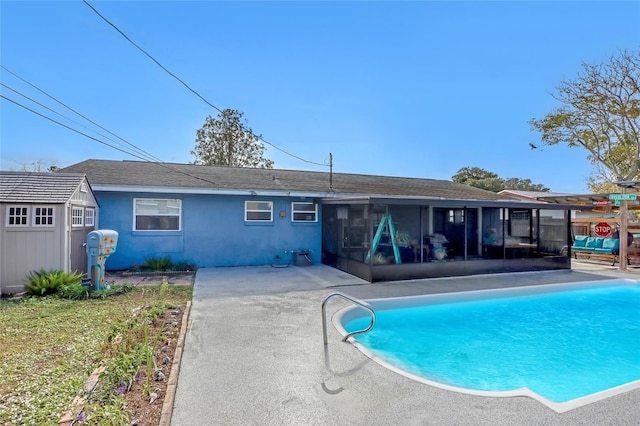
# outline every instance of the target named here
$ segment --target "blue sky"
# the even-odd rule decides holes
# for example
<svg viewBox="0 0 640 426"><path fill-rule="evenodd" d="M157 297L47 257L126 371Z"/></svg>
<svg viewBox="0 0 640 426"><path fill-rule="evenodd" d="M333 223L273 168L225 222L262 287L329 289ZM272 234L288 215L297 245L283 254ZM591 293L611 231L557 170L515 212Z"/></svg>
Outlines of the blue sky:
<svg viewBox="0 0 640 426"><path fill-rule="evenodd" d="M335 172L448 179L463 167L480 167L504 177L528 178L557 192L587 192L586 181L592 169L585 150L557 146L531 151L529 143L540 145L540 135L531 131L528 120L541 117L559 105L550 95L561 80L575 78L582 62L599 63L620 50L640 48L640 2L456 2L252 2L90 1L107 19L215 106L241 110L254 132L286 152L309 161L305 162L268 146L265 154L281 169L324 170L332 152ZM192 162L195 133L215 111L141 53L81 1L4 1L0 2L2 65L122 138L166 162ZM23 165L38 161L63 167L89 158L122 160L135 158L67 130L3 99L1 106L0 170L19 170ZM2 69L2 83L91 128L96 128ZM112 142L29 101L3 86L1 94L108 143Z"/></svg>

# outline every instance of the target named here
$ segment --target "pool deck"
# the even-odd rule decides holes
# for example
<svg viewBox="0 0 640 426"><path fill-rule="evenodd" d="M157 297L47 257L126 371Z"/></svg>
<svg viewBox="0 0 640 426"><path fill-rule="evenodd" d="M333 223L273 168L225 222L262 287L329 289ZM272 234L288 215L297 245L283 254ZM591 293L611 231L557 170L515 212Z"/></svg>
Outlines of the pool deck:
<svg viewBox="0 0 640 426"><path fill-rule="evenodd" d="M573 270L404 281L371 284L348 274L323 265L282 268L260 267L212 268L197 270L191 312L175 399L171 425L177 426L200 425L564 425L640 425L640 390L631 391L560 414L528 397L496 398L467 395L422 384L388 370L366 357L350 343L343 343L333 326L329 325L329 343L325 348L322 337L321 303L331 292L340 292L359 298L374 298L509 287L514 285L533 285L618 278L640 279L640 269L632 268L624 274L609 265L574 262ZM347 303L333 298L327 305L328 317Z"/></svg>

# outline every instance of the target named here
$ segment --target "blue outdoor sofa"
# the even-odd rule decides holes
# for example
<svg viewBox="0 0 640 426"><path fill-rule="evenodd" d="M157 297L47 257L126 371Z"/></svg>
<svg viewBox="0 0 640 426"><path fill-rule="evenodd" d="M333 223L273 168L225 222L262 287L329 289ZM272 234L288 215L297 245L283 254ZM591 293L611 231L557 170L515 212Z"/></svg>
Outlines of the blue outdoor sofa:
<svg viewBox="0 0 640 426"><path fill-rule="evenodd" d="M619 255L619 239L598 237L593 237L582 235L577 235L573 244L571 247L571 251L576 259L578 259L578 253L584 254L588 254L588 258L595 257L595 258L604 257L613 260L612 266L614 266Z"/></svg>

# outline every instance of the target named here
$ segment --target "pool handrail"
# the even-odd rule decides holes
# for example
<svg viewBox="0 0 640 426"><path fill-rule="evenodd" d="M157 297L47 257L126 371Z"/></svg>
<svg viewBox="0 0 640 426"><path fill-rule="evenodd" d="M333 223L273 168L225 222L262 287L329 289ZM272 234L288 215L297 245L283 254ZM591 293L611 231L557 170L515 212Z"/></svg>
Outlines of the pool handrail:
<svg viewBox="0 0 640 426"><path fill-rule="evenodd" d="M376 316L374 310L367 302L351 297L339 292L337 292L328 295L324 300L322 304L322 313L323 335L324 345L328 344L327 330L326 311L326 305L329 299L338 296L355 304L363 308L368 311L371 315L371 322L368 327L364 329L351 332L346 334L342 340L344 342L350 337L357 334L361 334L367 332L372 329L374 325L376 320Z"/></svg>

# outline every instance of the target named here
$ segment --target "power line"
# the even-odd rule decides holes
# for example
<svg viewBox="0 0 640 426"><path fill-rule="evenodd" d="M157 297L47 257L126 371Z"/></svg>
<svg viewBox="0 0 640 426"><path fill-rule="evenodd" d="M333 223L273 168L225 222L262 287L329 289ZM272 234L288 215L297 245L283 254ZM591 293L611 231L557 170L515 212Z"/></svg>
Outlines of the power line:
<svg viewBox="0 0 640 426"><path fill-rule="evenodd" d="M222 113L222 109L221 109L210 102L188 85L188 84L171 72L150 54L145 50L133 41L122 31L105 17L86 0L82 1L96 14L110 26L116 30L120 34L130 43L156 64L164 71L179 82L209 106ZM240 126L243 130L270 146L290 156L306 163L327 167L329 165L308 160L293 154L267 141L260 135L256 135L251 131L240 124Z"/></svg>
<svg viewBox="0 0 640 426"><path fill-rule="evenodd" d="M20 76L3 65L0 65L1 68L42 93L59 104L76 114L94 125L126 143L126 144L155 161L160 162L164 162L158 158L121 137L95 122L58 99L24 78ZM36 101L17 91L3 84L6 87L24 97L44 107L57 114L74 122L74 121ZM111 140L121 146L124 146L104 135L100 134L100 136L106 137L107 139ZM76 122L76 123L89 130L91 130L81 124Z"/></svg>
<svg viewBox="0 0 640 426"><path fill-rule="evenodd" d="M60 116L61 117L66 119L73 123L77 124L85 129L95 133L123 147L124 145L84 125L70 118L32 98L9 86L3 83L0 83L0 86L4 87L13 92L26 99Z"/></svg>
<svg viewBox="0 0 640 426"><path fill-rule="evenodd" d="M1 94L0 93L0 98L4 99L37 115L43 118L90 139L104 145L131 156L150 163L158 165L167 169L190 177L194 179L214 185L216 185L216 182L192 174L169 165L161 161L157 162L155 161L151 161L136 154L117 147L87 134L36 111L20 103Z"/></svg>
<svg viewBox="0 0 640 426"><path fill-rule="evenodd" d="M26 106L20 103L1 94L0 93L0 97L37 115L52 122L81 135L112 148L124 153L145 161L149 161L144 158L133 153L129 152L125 150L112 145L94 137L82 132L56 120L49 117Z"/></svg>

